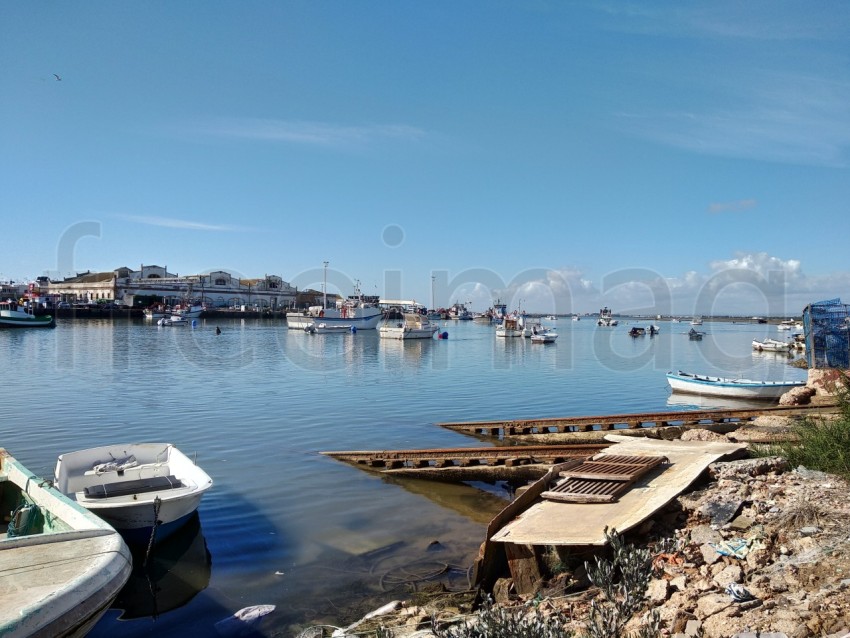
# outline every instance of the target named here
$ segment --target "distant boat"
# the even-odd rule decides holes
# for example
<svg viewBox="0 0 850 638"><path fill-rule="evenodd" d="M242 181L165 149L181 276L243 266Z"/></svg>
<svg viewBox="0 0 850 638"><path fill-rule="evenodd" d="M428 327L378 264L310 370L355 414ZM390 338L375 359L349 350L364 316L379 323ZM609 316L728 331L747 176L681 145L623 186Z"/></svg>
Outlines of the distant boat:
<svg viewBox="0 0 850 638"><path fill-rule="evenodd" d="M618 325L618 320L614 319L612 315L612 311L607 307L603 307L605 308L600 309L599 316L597 322L597 326L609 327L613 327Z"/></svg>
<svg viewBox="0 0 850 638"><path fill-rule="evenodd" d="M55 318L51 315L37 316L18 309L18 305L14 302L10 301L0 302L0 328L31 328L46 327L50 328L55 327Z"/></svg>
<svg viewBox="0 0 850 638"><path fill-rule="evenodd" d="M646 329L642 327L634 326L628 332L629 336L634 337L644 336L646 333Z"/></svg>
<svg viewBox="0 0 850 638"><path fill-rule="evenodd" d="M672 391L709 396L748 399L757 399L776 400L783 394L794 388L805 385L804 382L760 381L745 379L733 379L693 374L680 371L676 373L667 373L666 377Z"/></svg>
<svg viewBox="0 0 850 638"><path fill-rule="evenodd" d="M688 334L690 340L701 340L705 333L698 331L693 328L691 328L687 334Z"/></svg>
<svg viewBox="0 0 850 638"><path fill-rule="evenodd" d="M135 443L133 444L104 446L59 455L55 471L55 483L58 489L82 506L98 515L120 532L131 543L148 543L153 533L155 542L161 541L185 523L196 510L204 493L212 486L213 482L209 475L170 443Z"/></svg>
<svg viewBox="0 0 850 638"><path fill-rule="evenodd" d="M379 328L379 337L384 338L401 340L414 339L430 339L439 328L438 324L429 320L427 316L416 313L405 313L402 320L390 320Z"/></svg>
<svg viewBox="0 0 850 638"><path fill-rule="evenodd" d="M538 327L534 328L533 333L530 338L532 343L554 343L559 335L554 328Z"/></svg>
<svg viewBox="0 0 850 638"><path fill-rule="evenodd" d="M779 352L785 352L789 351L791 347L789 343L769 338L761 340L753 340L752 345L753 349L758 351Z"/></svg>
<svg viewBox="0 0 850 638"><path fill-rule="evenodd" d="M357 328L351 324L330 324L323 322L313 323L307 325L304 329L305 332L316 334L347 334L356 333Z"/></svg>
<svg viewBox="0 0 850 638"><path fill-rule="evenodd" d="M79 507L46 481L30 472L4 449L0 449L0 491L6 515L13 509L0 538L0 629L0 635L9 638L40 636L85 636L108 608L129 578L131 571L131 553L121 536L103 520Z"/></svg>
<svg viewBox="0 0 850 638"><path fill-rule="evenodd" d="M495 333L497 337L504 338L521 337L523 333L523 328L518 316L512 314L504 316L499 326L497 326Z"/></svg>
<svg viewBox="0 0 850 638"><path fill-rule="evenodd" d="M690 323L692 324L690 325L701 325L703 324L703 320L701 316L697 315L694 315Z"/></svg>
<svg viewBox="0 0 850 638"><path fill-rule="evenodd" d="M576 314L572 316L572 321L580 321L580 316Z"/></svg>
<svg viewBox="0 0 850 638"><path fill-rule="evenodd" d="M546 315L546 320L552 321L556 321L557 319L558 318L554 315L548 315L547 317Z"/></svg>

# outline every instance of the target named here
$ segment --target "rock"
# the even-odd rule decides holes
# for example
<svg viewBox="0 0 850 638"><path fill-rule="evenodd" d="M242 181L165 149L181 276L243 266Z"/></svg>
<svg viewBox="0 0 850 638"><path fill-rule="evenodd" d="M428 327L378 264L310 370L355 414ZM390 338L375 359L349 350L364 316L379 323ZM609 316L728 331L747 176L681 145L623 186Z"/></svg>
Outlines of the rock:
<svg viewBox="0 0 850 638"><path fill-rule="evenodd" d="M650 581L646 591L647 598L654 603L666 601L669 593L669 584L667 580L663 579L654 579Z"/></svg>
<svg viewBox="0 0 850 638"><path fill-rule="evenodd" d="M703 544L700 548L705 565L712 565L721 559L721 555L709 544Z"/></svg>
<svg viewBox="0 0 850 638"><path fill-rule="evenodd" d="M730 522L730 529L741 531L745 530L752 526L755 522L751 517L740 515Z"/></svg>
<svg viewBox="0 0 850 638"><path fill-rule="evenodd" d="M724 435L704 429L692 429L684 431L680 437L682 441L726 441L727 437Z"/></svg>
<svg viewBox="0 0 850 638"><path fill-rule="evenodd" d="M777 457L764 457L725 462L712 463L709 467L709 471L717 480L735 478L739 480L744 480L748 477L753 477L773 473L779 474L787 471L790 466L785 458Z"/></svg>
<svg viewBox="0 0 850 638"><path fill-rule="evenodd" d="M807 526L806 527L802 527L799 531L801 535L806 536L812 536L820 532L820 528L813 526Z"/></svg>
<svg viewBox="0 0 850 638"><path fill-rule="evenodd" d="M740 583L742 579L743 575L741 567L737 565L729 565L714 576L714 582L719 586L724 588L728 585L734 583Z"/></svg>
<svg viewBox="0 0 850 638"><path fill-rule="evenodd" d="M713 542L720 542L722 539L722 535L716 530L707 525L698 525L690 530L690 542L697 544L705 544Z"/></svg>
<svg viewBox="0 0 850 638"><path fill-rule="evenodd" d="M780 397L779 404L784 406L807 405L811 402L812 397L816 394L815 388L804 386L791 389Z"/></svg>
<svg viewBox="0 0 850 638"><path fill-rule="evenodd" d="M702 597L698 600L696 609L698 617L703 618L707 618L729 607L733 604L728 595L716 594L708 594Z"/></svg>
<svg viewBox="0 0 850 638"><path fill-rule="evenodd" d="M734 518L743 504L743 500L734 498L724 498L707 502L699 508L698 512L703 516L709 518L712 525L722 526Z"/></svg>

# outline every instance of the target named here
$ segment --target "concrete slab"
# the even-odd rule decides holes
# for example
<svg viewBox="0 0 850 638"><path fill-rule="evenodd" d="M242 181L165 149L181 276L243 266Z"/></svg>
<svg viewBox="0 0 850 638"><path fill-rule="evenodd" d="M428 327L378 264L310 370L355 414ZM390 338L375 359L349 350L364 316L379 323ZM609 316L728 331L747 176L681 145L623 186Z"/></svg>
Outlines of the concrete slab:
<svg viewBox="0 0 850 638"><path fill-rule="evenodd" d="M613 443L602 455L627 455L666 456L670 463L645 474L618 502L585 504L540 501L535 503L516 518L496 532L490 540L497 542L534 545L606 545L604 528L625 532L640 524L666 505L689 486L710 464L724 457L739 454L746 448L746 444L692 441L667 441L610 434L605 438Z"/></svg>

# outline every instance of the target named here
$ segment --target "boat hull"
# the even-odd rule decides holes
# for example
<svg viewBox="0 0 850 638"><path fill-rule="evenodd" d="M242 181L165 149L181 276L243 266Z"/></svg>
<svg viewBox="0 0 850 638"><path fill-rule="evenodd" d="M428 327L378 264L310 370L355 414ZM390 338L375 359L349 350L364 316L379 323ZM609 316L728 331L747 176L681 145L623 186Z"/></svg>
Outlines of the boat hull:
<svg viewBox="0 0 850 638"><path fill-rule="evenodd" d="M25 315L25 317L18 317L0 316L0 328L11 328L15 329L34 328L54 328L56 324L53 316L49 315L39 316Z"/></svg>
<svg viewBox="0 0 850 638"><path fill-rule="evenodd" d="M393 327L381 327L379 330L379 335L381 338L401 340L414 339L431 339L438 329L437 327L425 329L413 329Z"/></svg>
<svg viewBox="0 0 850 638"><path fill-rule="evenodd" d="M382 314L379 310L375 315L339 317L324 316L320 318L315 316L307 315L300 313L286 313L287 327L291 329L299 329L304 330L311 324L315 323L317 319L329 326L340 326L353 327L359 330L363 330L376 329L382 318Z"/></svg>
<svg viewBox="0 0 850 638"><path fill-rule="evenodd" d="M131 556L128 547L119 535L103 521L76 504L0 450L0 479L7 488L14 486L42 511L50 514L50 518L44 517L43 529L0 537L0 635L13 638L39 636L85 636L108 608L130 576Z"/></svg>
<svg viewBox="0 0 850 638"><path fill-rule="evenodd" d="M212 480L206 473L172 445L161 443L143 443L126 445L106 446L60 455L55 472L55 479L58 489L114 527L130 543L148 543L152 537L159 542L181 527L197 509L205 491L212 486ZM125 466L117 463L116 459L133 460ZM104 469L109 464L116 466Z"/></svg>
<svg viewBox="0 0 850 638"><path fill-rule="evenodd" d="M802 386L804 382L794 382L758 381L743 379L728 379L699 375L667 373L668 384L674 392L693 394L705 396L760 400L777 400L785 393L794 388Z"/></svg>

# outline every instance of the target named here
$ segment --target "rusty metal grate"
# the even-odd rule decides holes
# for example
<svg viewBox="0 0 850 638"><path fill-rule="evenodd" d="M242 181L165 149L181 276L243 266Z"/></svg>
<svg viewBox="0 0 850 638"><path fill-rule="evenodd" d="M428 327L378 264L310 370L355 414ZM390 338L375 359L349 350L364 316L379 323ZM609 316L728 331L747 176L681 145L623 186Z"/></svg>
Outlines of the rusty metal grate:
<svg viewBox="0 0 850 638"><path fill-rule="evenodd" d="M633 484L638 478L668 459L658 456L647 456L603 455L593 460L585 461L575 467L559 473L562 479L555 487L542 493L543 498L556 501L574 503L612 503Z"/></svg>

